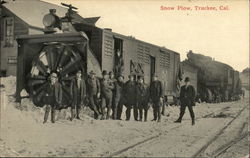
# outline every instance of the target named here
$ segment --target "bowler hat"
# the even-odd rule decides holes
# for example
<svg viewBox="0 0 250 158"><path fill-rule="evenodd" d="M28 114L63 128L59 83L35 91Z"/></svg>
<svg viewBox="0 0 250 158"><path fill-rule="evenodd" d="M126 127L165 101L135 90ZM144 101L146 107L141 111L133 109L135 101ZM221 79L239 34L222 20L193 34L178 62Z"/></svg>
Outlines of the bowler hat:
<svg viewBox="0 0 250 158"><path fill-rule="evenodd" d="M108 75L108 72L105 70L103 70L102 75Z"/></svg>
<svg viewBox="0 0 250 158"><path fill-rule="evenodd" d="M138 79L144 79L144 75L140 75L139 74Z"/></svg>
<svg viewBox="0 0 250 158"><path fill-rule="evenodd" d="M109 75L113 75L114 74L112 70L111 72L110 70Z"/></svg>
<svg viewBox="0 0 250 158"><path fill-rule="evenodd" d="M53 73L49 76L52 77L57 77L57 74L55 73Z"/></svg>
<svg viewBox="0 0 250 158"><path fill-rule="evenodd" d="M131 78L129 77L134 77L134 75L133 74L129 74L128 77Z"/></svg>
<svg viewBox="0 0 250 158"><path fill-rule="evenodd" d="M184 81L187 82L191 81L190 80L189 76L188 78L187 76Z"/></svg>
<svg viewBox="0 0 250 158"><path fill-rule="evenodd" d="M92 69L89 73L91 75L95 75L95 74Z"/></svg>
<svg viewBox="0 0 250 158"><path fill-rule="evenodd" d="M82 71L80 70L78 70L77 73L82 73Z"/></svg>
<svg viewBox="0 0 250 158"><path fill-rule="evenodd" d="M121 74L120 73L117 77L119 78L120 77L124 78L125 77Z"/></svg>

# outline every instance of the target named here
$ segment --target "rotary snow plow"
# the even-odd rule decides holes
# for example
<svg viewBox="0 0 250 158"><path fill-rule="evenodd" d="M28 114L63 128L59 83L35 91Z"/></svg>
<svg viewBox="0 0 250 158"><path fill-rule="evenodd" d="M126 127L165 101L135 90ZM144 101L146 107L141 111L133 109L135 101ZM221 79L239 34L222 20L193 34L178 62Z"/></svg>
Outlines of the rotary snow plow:
<svg viewBox="0 0 250 158"><path fill-rule="evenodd" d="M30 35L20 36L17 40L19 44L18 56L17 87L16 91L17 93L16 99L19 103L21 99L20 92L24 89L28 92L33 102L37 106L42 106L46 104L45 93L46 86L49 84L49 79L52 73L56 73L58 77L58 81L62 86L63 97L62 104L63 104L62 108L67 107L70 103L71 99L69 90L70 82L78 70L82 70L84 73L87 68L87 54L91 53L88 47L88 39L86 35L82 32L80 33L54 34L36 35Z"/></svg>
<svg viewBox="0 0 250 158"><path fill-rule="evenodd" d="M51 75L56 76L57 81L62 85L62 105L58 108L67 108L71 103L70 84L77 71L81 70L85 76L88 71L94 70L99 77L101 73L100 64L89 47L89 40L87 36L83 31L75 31L74 24L82 22L82 20L73 9L77 9L76 7L62 3L62 5L68 7L68 12L66 12L65 17L57 17L55 9L50 9L48 14L45 15L42 20L44 25L43 34L35 35L22 35L16 38L19 46L18 51L17 74L16 97L17 103L22 101L21 91L26 90L35 105L41 107L47 104L48 100L46 90L50 81Z"/></svg>

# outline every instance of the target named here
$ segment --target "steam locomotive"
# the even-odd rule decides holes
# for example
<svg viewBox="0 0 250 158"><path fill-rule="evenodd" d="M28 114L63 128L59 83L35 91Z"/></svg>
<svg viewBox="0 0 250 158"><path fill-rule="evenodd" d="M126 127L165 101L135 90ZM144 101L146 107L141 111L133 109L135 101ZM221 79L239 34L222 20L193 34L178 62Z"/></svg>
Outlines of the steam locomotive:
<svg viewBox="0 0 250 158"><path fill-rule="evenodd" d="M189 64L198 68L197 85L197 100L208 102L234 101L240 99L241 89L241 82L239 76L239 72L235 70L230 66L228 65L214 60L210 57L205 56L200 54L196 54L191 51L189 51L187 55L187 59L182 62Z"/></svg>

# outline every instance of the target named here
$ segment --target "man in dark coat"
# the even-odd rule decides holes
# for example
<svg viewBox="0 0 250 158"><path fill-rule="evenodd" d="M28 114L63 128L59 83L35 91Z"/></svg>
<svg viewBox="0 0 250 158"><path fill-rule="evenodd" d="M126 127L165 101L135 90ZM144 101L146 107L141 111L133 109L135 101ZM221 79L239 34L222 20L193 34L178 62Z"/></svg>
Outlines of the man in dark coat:
<svg viewBox="0 0 250 158"><path fill-rule="evenodd" d="M181 105L180 110L180 114L178 120L174 122L181 123L182 118L185 112L186 106L188 107L190 114L190 115L192 119L192 125L196 124L195 123L195 117L192 106L196 105L195 104L195 90L193 86L191 84L190 86L190 81L189 77L186 77L185 80L185 85L181 87L180 98Z"/></svg>
<svg viewBox="0 0 250 158"><path fill-rule="evenodd" d="M143 110L144 112L144 120L146 123L147 119L147 113L149 108L148 104L149 98L149 90L147 84L144 83L144 79L143 76L140 76L138 80L138 83L136 87L136 96L137 106L139 109L139 121L142 121L143 115Z"/></svg>
<svg viewBox="0 0 250 158"><path fill-rule="evenodd" d="M111 105L112 111L112 117L114 120L114 112L115 108L114 110L115 106L115 85L117 81L112 70L111 72L110 70L109 75L109 79L112 84L113 82L114 88L112 91L112 101Z"/></svg>
<svg viewBox="0 0 250 158"><path fill-rule="evenodd" d="M161 120L161 107L163 103L163 89L161 81L159 81L157 76L155 74L153 77L153 81L150 85L150 99L152 100L153 106L153 113L154 119L151 121L156 121L158 118L158 122L162 121Z"/></svg>
<svg viewBox="0 0 250 158"><path fill-rule="evenodd" d="M121 120L121 116L123 107L123 103L124 97L123 99L124 87L124 77L122 75L118 75L118 80L116 81L114 85L115 85L114 92L114 101L113 114L113 118L114 120L118 119L116 120Z"/></svg>
<svg viewBox="0 0 250 158"><path fill-rule="evenodd" d="M72 80L70 87L70 91L73 101L72 100L71 111L71 120L72 120L76 117L78 119L80 119L79 115L81 106L84 104L84 101L86 97L86 88L85 81L82 77L82 73L80 70L76 73L76 77Z"/></svg>
<svg viewBox="0 0 250 158"><path fill-rule="evenodd" d="M54 123L55 123L55 111L58 106L61 105L62 101L62 89L61 85L58 81L58 78L56 73L52 73L50 76L50 82L46 88L45 91L46 91L44 99L44 101L42 102L46 103L45 113L44 118L44 122L42 123L46 123L48 118L49 113L51 110L51 122Z"/></svg>
<svg viewBox="0 0 250 158"><path fill-rule="evenodd" d="M136 105L136 82L134 81L134 77L133 75L129 75L129 81L126 82L124 87L124 91L125 105L127 107L126 114L126 121L129 121L130 119L131 113L131 109L135 107ZM134 118L137 122L138 120L138 112L137 114L135 110L134 113Z"/></svg>
<svg viewBox="0 0 250 158"><path fill-rule="evenodd" d="M95 119L99 119L100 118L100 114L98 110L99 109L98 106L98 100L100 96L100 85L99 81L96 77L94 72L92 71L90 71L89 75L86 81L87 93L87 94L89 101L91 107L90 108L94 111L94 115Z"/></svg>
<svg viewBox="0 0 250 158"><path fill-rule="evenodd" d="M104 70L102 74L103 76L102 80L101 81L101 90L102 106L102 118L100 119L105 119L105 107L107 107L107 110L106 119L109 119L110 117L111 108L112 100L112 94L113 96L112 90L114 89L114 85L109 78L109 76L106 70Z"/></svg>

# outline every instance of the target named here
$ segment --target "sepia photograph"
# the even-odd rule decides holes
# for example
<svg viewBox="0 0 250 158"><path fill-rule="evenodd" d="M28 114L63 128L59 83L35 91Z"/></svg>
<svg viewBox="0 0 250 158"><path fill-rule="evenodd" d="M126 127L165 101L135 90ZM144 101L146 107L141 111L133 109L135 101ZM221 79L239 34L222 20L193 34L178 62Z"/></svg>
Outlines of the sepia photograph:
<svg viewBox="0 0 250 158"><path fill-rule="evenodd" d="M250 75L249 56L249 0L243 0L60 0L0 0L0 157L131 157L202 158L249 158L250 141L249 118L250 113L249 108Z"/></svg>

